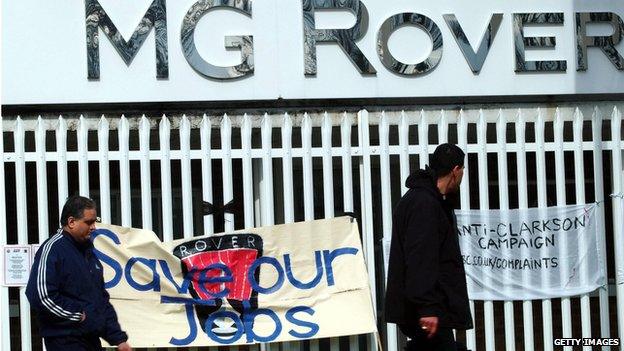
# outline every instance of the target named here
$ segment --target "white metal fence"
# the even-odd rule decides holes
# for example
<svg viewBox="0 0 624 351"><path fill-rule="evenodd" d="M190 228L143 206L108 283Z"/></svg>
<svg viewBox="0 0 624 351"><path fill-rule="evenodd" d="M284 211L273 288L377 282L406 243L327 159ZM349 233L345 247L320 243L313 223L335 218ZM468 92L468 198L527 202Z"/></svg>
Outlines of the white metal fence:
<svg viewBox="0 0 624 351"><path fill-rule="evenodd" d="M553 350L553 337L624 337L624 266L623 199L609 194L621 194L624 189L622 161L622 104L600 103L557 107L523 106L431 108L420 110L266 114L262 115L180 116L134 116L6 118L2 119L0 191L5 200L0 202L0 244L26 244L44 241L57 225L58 211L68 194L77 193L96 199L103 222L152 229L164 240L242 228L329 217L345 212L358 212L374 302L383 307L382 237L390 235L392 206L406 189L404 182L411 170L424 166L438 142L456 142L469 154L461 196L461 209L526 208L607 200L598 213L602 252L606 252L611 287L580 297L538 301L511 302L471 301L476 329L456 334L471 350ZM7 350L30 350L41 346L30 320L29 307L22 288L0 288L2 347ZM289 350L373 350L377 347L372 335L269 346ZM201 215L201 200L223 204L233 199L242 203L242 211L215 218ZM385 347L391 351L402 347L395 326L383 324L383 311L377 310Z"/></svg>

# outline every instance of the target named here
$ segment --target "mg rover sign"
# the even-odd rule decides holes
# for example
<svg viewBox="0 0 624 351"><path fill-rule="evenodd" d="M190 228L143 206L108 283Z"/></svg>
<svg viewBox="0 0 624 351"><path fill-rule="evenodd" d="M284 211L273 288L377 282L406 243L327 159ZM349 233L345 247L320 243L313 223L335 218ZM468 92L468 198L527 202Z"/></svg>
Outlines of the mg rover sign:
<svg viewBox="0 0 624 351"><path fill-rule="evenodd" d="M79 2L44 3L34 0L25 0L3 4L3 104L156 101L185 101L332 98L617 93L624 93L624 49L621 40L624 29L624 3L614 2L573 4L565 0L550 1L500 2L491 0L474 3L459 1L387 1L353 0L348 1L210 0L190 1L144 0L120 3L112 0L86 0Z"/></svg>

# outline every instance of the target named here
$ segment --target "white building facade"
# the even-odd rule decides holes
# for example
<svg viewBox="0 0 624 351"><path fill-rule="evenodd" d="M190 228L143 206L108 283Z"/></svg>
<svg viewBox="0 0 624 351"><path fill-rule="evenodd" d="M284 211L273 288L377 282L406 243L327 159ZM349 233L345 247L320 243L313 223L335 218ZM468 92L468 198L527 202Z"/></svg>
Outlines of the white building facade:
<svg viewBox="0 0 624 351"><path fill-rule="evenodd" d="M338 216L353 211L359 218L383 348L400 350L402 339L393 325L383 322L383 238L390 236L393 206L405 190L404 182L410 172L427 164L429 155L438 143L455 142L467 152L467 171L461 191L461 209L513 209L599 202L598 220L608 284L594 292L577 297L534 301L471 301L476 329L456 334L472 350L558 350L557 338L624 338L624 182L622 124L624 104L624 3L617 1L594 3L560 0L547 3L532 0L519 3L441 1L417 4L405 1L289 1L266 0L134 1L124 5L110 0L86 0L82 3L24 1L3 3L2 90L2 170L0 174L0 244L35 244L44 241L58 225L59 208L67 196L76 193L95 198L103 222L154 230L163 241L238 229ZM2 347L8 350L42 349L22 287L1 287L0 292ZM373 335L261 346L289 350L372 350L378 347ZM236 209L223 215L202 216L202 201L223 205L234 200Z"/></svg>

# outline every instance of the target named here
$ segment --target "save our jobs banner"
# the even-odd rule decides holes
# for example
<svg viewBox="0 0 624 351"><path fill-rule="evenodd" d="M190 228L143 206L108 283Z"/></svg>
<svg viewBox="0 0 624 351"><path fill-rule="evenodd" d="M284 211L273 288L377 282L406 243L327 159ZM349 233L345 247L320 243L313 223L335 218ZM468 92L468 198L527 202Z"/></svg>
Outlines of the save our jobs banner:
<svg viewBox="0 0 624 351"><path fill-rule="evenodd" d="M376 325L357 223L347 216L339 218L265 227L163 243L150 231L99 224L93 236L97 255L103 265L106 285L122 326L128 333L130 343L135 347L201 346L287 341L376 332Z"/></svg>
<svg viewBox="0 0 624 351"><path fill-rule="evenodd" d="M465 270L467 275L469 297L475 300L528 300L572 296L590 292L606 283L604 268L606 253L600 252L599 233L597 229L596 216L598 204L507 210L482 210L456 211L459 238Z"/></svg>

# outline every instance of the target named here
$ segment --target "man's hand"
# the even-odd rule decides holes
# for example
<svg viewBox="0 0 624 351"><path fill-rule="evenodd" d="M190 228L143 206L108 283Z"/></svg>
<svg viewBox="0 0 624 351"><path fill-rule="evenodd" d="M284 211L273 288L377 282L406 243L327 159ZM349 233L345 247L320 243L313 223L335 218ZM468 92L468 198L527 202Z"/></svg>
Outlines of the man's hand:
<svg viewBox="0 0 624 351"><path fill-rule="evenodd" d="M81 314L80 322L84 322L86 318L86 314L87 313L83 312Z"/></svg>
<svg viewBox="0 0 624 351"><path fill-rule="evenodd" d="M428 338L432 338L437 332L438 326L438 317L432 316L430 317L424 317L420 318L419 323L423 331L427 333Z"/></svg>
<svg viewBox="0 0 624 351"><path fill-rule="evenodd" d="M132 351L132 349L130 345L126 342L123 342L118 345L117 346L117 350L120 351Z"/></svg>

